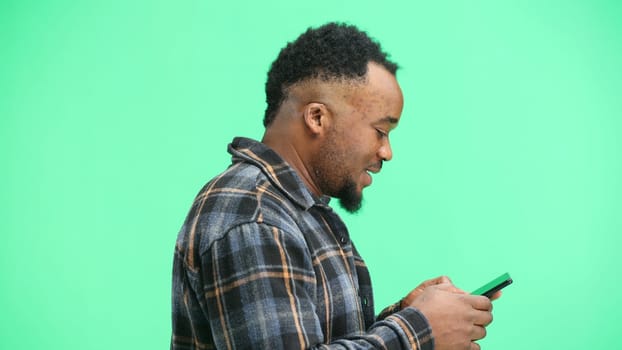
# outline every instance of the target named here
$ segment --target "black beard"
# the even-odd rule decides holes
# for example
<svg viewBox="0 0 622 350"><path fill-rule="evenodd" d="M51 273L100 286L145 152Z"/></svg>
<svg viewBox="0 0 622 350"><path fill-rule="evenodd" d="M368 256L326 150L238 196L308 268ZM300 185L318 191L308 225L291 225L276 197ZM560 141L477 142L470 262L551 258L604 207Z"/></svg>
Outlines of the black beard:
<svg viewBox="0 0 622 350"><path fill-rule="evenodd" d="M356 213L362 206L362 194L359 194L357 190L357 184L353 181L349 180L345 182L345 183L336 195L335 197L339 198L339 203L342 208L351 213Z"/></svg>
<svg viewBox="0 0 622 350"><path fill-rule="evenodd" d="M347 159L347 153L342 148L338 147L336 140L338 136L331 130L331 136L322 144L319 152L315 155L311 161L313 172L315 176L314 180L322 193L329 196L339 199L339 203L342 208L351 213L357 212L362 207L362 193L357 192L357 185L355 181L348 177L348 173L347 168L344 168L344 160Z"/></svg>

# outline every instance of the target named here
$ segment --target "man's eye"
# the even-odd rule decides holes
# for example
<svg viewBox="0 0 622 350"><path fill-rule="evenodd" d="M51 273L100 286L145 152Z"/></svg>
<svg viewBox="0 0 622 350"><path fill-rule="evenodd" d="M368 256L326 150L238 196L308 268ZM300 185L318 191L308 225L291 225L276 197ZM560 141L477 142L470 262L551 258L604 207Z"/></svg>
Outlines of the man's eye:
<svg viewBox="0 0 622 350"><path fill-rule="evenodd" d="M382 138L387 136L387 133L380 129L376 129L378 136Z"/></svg>

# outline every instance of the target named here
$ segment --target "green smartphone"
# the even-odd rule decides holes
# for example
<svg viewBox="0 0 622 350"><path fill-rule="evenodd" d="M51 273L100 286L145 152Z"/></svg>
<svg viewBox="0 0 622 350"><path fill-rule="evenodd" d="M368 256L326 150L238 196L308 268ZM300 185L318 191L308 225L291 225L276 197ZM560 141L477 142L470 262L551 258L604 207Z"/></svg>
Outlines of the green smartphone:
<svg viewBox="0 0 622 350"><path fill-rule="evenodd" d="M512 283L513 281L509 274L510 273L504 273L498 277L481 287L471 293L471 294L476 295L482 295L491 298L493 294Z"/></svg>

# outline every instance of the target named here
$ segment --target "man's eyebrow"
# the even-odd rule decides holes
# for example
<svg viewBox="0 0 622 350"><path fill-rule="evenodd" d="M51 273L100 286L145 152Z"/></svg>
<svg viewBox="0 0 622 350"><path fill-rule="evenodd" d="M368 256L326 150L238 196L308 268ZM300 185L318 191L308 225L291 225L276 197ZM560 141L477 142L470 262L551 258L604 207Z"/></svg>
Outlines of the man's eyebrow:
<svg viewBox="0 0 622 350"><path fill-rule="evenodd" d="M377 121L381 123L398 124L399 120L399 119L396 118L391 116L387 116Z"/></svg>

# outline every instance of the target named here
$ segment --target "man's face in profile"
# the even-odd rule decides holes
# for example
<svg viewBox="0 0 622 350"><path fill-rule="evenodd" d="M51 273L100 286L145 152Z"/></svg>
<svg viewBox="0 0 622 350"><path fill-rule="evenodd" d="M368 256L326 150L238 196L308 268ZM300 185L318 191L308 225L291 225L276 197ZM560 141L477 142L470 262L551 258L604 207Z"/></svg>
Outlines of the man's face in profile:
<svg viewBox="0 0 622 350"><path fill-rule="evenodd" d="M376 173L381 170L383 162L392 159L392 151L388 137L389 132L396 127L401 115L403 104L402 92L394 76L383 67L374 63L369 63L366 81L352 85L344 85L342 99L327 107L333 113L334 121L327 133L318 153L313 157L311 164L316 181L323 193L340 199L341 206L351 212L355 212L361 208L363 189L372 183L371 173Z"/></svg>

